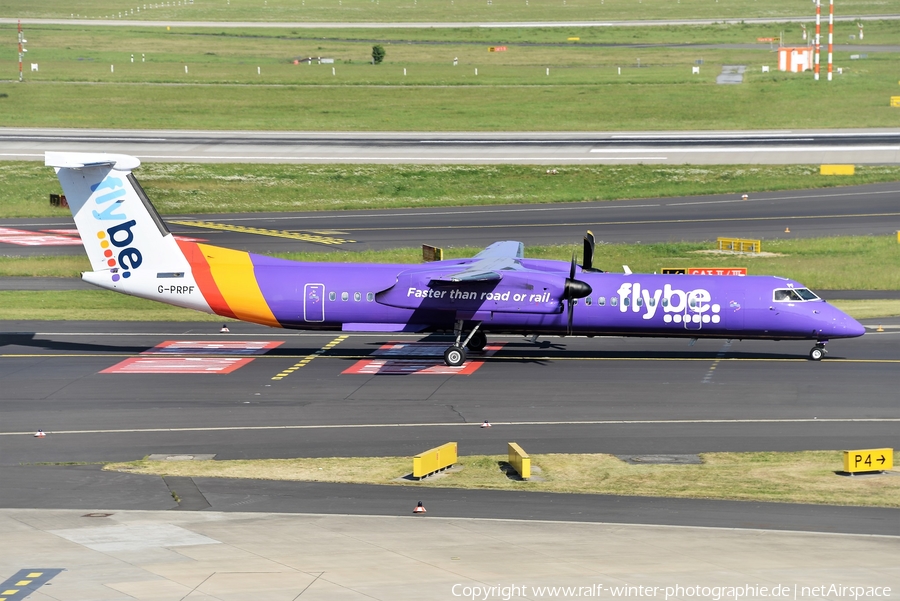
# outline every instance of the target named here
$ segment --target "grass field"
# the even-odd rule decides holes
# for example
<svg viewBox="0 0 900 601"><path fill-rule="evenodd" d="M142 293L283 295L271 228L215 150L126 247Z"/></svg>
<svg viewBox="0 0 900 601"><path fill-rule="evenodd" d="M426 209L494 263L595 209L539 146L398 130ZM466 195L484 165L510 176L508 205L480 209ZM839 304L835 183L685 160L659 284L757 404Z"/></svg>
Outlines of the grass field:
<svg viewBox="0 0 900 601"><path fill-rule="evenodd" d="M751 3L740 0L681 0L675 3L665 0L641 0L639 11L633 2L625 0L493 0L490 4L484 0L269 0L262 2L258 0L200 0L145 3L114 0L83 0L74 5L71 1L55 0L23 3L12 0L0 0L0 16L27 18L62 18L69 17L156 20L253 21L349 21L545 21L631 19L719 19L807 15L812 13L809 2L802 0L757 0ZM842 14L864 15L893 13L890 0L842 0L840 8Z"/></svg>
<svg viewBox="0 0 900 601"><path fill-rule="evenodd" d="M774 66L777 60L768 43L756 43L756 38L785 36L787 42L801 43L799 24L645 28L597 28L581 31L501 29L401 30L373 31L355 30L208 30L190 29L29 26L29 61L40 64L40 71L26 74L26 85L0 82L0 122L22 126L193 129L466 131L531 130L589 131L602 130L865 127L892 126L897 120L888 98L896 92L896 53L872 52L866 60L849 61L850 51L837 50L834 61L846 71L829 84L814 82L810 74L761 73L760 65ZM893 43L900 38L900 21L867 23L866 43ZM718 86L714 81L724 63L748 65L744 85ZM369 65L373 42L384 43L388 54L384 65ZM16 76L16 55L0 53L0 72ZM335 65L292 64L309 55L335 58ZM843 24L839 40L857 31L853 24ZM678 44L723 44L727 47L682 47ZM508 45L507 52L487 52L489 46ZM703 59L700 75L691 74L691 67Z"/></svg>
<svg viewBox="0 0 900 601"><path fill-rule="evenodd" d="M673 166L651 165L596 166L558 166L556 175L547 175L547 166L397 165L336 165L143 163L136 175L159 211L165 215L214 213L333 210L570 202L718 194L738 194L764 191L829 188L838 186L900 181L900 166L858 166L854 176L819 176L819 165L727 166ZM59 184L53 170L35 162L0 161L0 218L55 216L69 216L68 209L49 206L49 193L59 193Z"/></svg>
<svg viewBox="0 0 900 601"><path fill-rule="evenodd" d="M420 482L396 481L411 471L412 459L399 457L372 458L368 457L211 461L139 461L104 465L106 470L169 476L211 477L380 484L468 489L491 489L567 493L582 493L689 498L702 498L841 505L900 507L900 478L889 476L874 478L849 478L835 475L842 467L841 453L837 451L807 451L792 453L709 453L701 455L704 463L697 465L631 465L610 455L595 454L569 455L556 454L532 455L532 465L540 468L540 481L514 481L501 472L500 463L506 460L505 456L463 456L458 459L461 470Z"/></svg>

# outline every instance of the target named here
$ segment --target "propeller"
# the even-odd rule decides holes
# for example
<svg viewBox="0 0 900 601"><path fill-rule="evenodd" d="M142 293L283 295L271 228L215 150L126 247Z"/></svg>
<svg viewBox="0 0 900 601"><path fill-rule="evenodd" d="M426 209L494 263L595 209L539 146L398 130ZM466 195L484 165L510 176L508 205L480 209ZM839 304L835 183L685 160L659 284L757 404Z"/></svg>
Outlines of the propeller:
<svg viewBox="0 0 900 601"><path fill-rule="evenodd" d="M570 266L569 276L565 281L563 297L567 302L567 335L571 335L572 331L574 305L579 298L583 298L591 294L592 290L591 286L584 282L575 279L576 263L575 255L573 254Z"/></svg>

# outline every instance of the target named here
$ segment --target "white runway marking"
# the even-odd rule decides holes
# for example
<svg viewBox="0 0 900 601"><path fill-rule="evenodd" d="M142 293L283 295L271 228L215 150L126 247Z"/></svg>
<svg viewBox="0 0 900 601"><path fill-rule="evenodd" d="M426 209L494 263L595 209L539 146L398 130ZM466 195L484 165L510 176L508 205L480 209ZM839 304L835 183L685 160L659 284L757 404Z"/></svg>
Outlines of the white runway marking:
<svg viewBox="0 0 900 601"><path fill-rule="evenodd" d="M482 422L437 422L435 423L413 423L302 425L242 426L123 429L68 430L45 431L47 435L66 435L173 432L223 432L246 431L354 429L395 428L450 427L481 428ZM493 422L492 426L525 426L592 425L658 425L753 424L843 423L891 423L900 422L900 418L799 418L797 419L728 419L684 420L620 420L554 421ZM35 436L33 431L25 432L0 432L0 436Z"/></svg>
<svg viewBox="0 0 900 601"><path fill-rule="evenodd" d="M660 149L668 153L712 153L729 152L733 153L740 152L764 152L771 153L788 152L792 153L803 152L829 152L862 151L899 151L900 146L822 146L770 147L718 147L714 146L704 147L678 148L667 147ZM597 153L648 152L646 147L632 150L626 149L591 149L590 152Z"/></svg>

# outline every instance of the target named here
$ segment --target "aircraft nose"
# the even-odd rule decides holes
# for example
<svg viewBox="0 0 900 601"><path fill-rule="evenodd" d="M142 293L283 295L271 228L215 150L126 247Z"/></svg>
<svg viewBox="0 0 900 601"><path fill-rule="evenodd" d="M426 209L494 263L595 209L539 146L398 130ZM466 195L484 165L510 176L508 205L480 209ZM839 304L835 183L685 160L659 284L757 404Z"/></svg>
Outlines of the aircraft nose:
<svg viewBox="0 0 900 601"><path fill-rule="evenodd" d="M827 311L822 311L823 322L825 322L821 330L823 335L835 338L840 337L857 337L865 334L865 327L852 317L834 307L829 305Z"/></svg>

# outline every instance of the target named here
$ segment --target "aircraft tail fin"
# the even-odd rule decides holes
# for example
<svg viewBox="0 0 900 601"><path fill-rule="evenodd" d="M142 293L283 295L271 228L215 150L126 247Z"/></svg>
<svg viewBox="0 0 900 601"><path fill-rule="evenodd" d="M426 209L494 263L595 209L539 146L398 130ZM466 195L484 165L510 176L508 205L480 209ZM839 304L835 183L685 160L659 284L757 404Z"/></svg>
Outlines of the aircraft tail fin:
<svg viewBox="0 0 900 601"><path fill-rule="evenodd" d="M125 155L84 153L46 152L44 164L55 168L92 267L94 277L86 279L104 287L115 287L135 275L152 271L189 272L189 265L178 245L132 173L141 164L137 158Z"/></svg>

